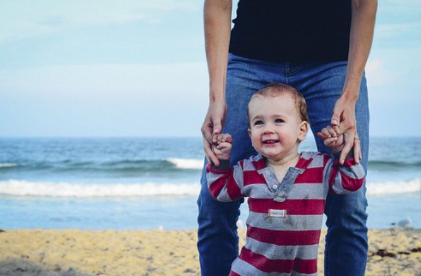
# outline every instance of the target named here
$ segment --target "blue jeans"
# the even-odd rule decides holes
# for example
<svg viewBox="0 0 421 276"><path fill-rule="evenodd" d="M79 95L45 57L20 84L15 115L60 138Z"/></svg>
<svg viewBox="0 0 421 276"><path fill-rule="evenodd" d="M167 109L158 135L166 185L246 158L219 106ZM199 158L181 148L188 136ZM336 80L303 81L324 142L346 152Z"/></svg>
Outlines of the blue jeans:
<svg viewBox="0 0 421 276"><path fill-rule="evenodd" d="M327 63L298 64L294 63L270 63L243 58L230 53L227 72L226 99L228 108L227 115L223 131L232 135L233 139L233 146L231 156L231 165L256 153L252 147L247 131L248 127L247 116L247 105L252 95L265 85L275 82L285 83L294 87L303 94L307 102L311 128L314 134L330 124L332 113L336 100L340 97L344 83L347 63L346 61ZM364 275L365 271L368 245L367 237L366 190L365 184L358 192L348 195L329 195L327 200L325 209L328 231L326 238L325 261L325 275L334 276L355 276ZM239 207L243 200L227 203L222 203L215 200L209 194L206 181L205 170L203 169L201 181L202 186L198 201L199 212L198 249L200 254L201 276L224 276L229 274L231 264L238 254L238 239L236 223L240 213ZM361 142L363 159L362 163L366 171L368 162L369 122L368 96L365 77L363 77L356 109L356 116L358 132ZM329 152L320 139L316 138L317 147L320 152Z"/></svg>

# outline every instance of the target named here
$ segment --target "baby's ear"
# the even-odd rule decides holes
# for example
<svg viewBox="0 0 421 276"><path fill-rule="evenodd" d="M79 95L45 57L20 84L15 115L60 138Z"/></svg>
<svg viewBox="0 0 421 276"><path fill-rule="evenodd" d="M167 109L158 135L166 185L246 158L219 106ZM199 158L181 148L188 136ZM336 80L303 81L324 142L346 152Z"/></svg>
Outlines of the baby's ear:
<svg viewBox="0 0 421 276"><path fill-rule="evenodd" d="M251 136L251 130L252 129L248 128L248 134L250 138Z"/></svg>
<svg viewBox="0 0 421 276"><path fill-rule="evenodd" d="M299 141L303 141L304 140L309 129L309 123L306 121L302 121L299 126L299 135L298 137Z"/></svg>

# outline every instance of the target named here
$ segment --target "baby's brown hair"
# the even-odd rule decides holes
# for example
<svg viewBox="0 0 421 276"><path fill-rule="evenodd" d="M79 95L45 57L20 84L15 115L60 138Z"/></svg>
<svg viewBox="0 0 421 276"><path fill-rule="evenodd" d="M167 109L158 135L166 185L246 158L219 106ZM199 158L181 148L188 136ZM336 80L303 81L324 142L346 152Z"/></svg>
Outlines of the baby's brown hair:
<svg viewBox="0 0 421 276"><path fill-rule="evenodd" d="M309 121L306 101L301 93L297 90L291 86L280 83L273 83L268 85L267 85L262 88L254 94L251 98L247 108L247 115L249 118L249 106L251 101L256 97L262 96L263 97L274 97L288 93L293 99L295 103L296 108L299 114L302 121L310 122ZM248 121L250 121L250 117L249 119Z"/></svg>

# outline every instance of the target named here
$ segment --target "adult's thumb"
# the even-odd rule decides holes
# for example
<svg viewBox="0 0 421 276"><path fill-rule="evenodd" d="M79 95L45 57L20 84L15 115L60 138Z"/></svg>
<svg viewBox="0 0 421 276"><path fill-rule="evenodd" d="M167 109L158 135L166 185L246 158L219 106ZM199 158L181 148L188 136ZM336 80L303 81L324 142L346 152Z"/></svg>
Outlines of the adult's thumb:
<svg viewBox="0 0 421 276"><path fill-rule="evenodd" d="M340 115L338 113L334 113L332 116L331 121L331 126L339 126L340 120Z"/></svg>
<svg viewBox="0 0 421 276"><path fill-rule="evenodd" d="M222 124L220 122L216 123L214 121L213 128L213 135L218 134L220 134L222 129Z"/></svg>

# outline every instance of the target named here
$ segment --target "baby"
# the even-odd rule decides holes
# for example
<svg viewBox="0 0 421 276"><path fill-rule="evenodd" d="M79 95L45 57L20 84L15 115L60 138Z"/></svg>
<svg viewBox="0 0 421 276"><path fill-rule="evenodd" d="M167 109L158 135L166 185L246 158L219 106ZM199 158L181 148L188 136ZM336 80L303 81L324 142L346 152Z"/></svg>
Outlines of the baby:
<svg viewBox="0 0 421 276"><path fill-rule="evenodd" d="M220 161L219 166L207 166L207 179L210 192L214 198L220 201L232 201L248 196L249 214L247 221L247 234L246 243L237 259L233 262L230 275L254 276L259 275L300 275L317 275L317 255L325 202L328 193L345 194L357 191L364 183L365 171L358 161L353 159L352 152L342 164L338 161L345 140L338 130L329 126L323 129L318 135L331 150L333 157L317 152L306 152L298 153L298 145L304 140L309 127L306 103L302 95L292 87L281 84L273 84L265 87L253 95L248 105L249 127L248 132L254 148L258 154L240 162L230 169L229 160L233 141L229 134L219 134L214 137L213 151Z"/></svg>

